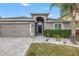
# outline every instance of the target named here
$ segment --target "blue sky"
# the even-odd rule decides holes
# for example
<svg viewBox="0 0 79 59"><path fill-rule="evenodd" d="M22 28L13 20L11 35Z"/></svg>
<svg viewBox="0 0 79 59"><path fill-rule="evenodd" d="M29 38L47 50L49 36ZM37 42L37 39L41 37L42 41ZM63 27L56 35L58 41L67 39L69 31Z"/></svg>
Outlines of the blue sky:
<svg viewBox="0 0 79 59"><path fill-rule="evenodd" d="M49 13L49 18L59 18L60 16L60 9L57 7L53 7L51 11L50 10L49 6L51 5L48 3L31 3L29 4L25 3L27 4L23 3L0 3L0 16L2 17L6 17L4 18L8 17L12 17L25 16L31 17L31 13Z"/></svg>

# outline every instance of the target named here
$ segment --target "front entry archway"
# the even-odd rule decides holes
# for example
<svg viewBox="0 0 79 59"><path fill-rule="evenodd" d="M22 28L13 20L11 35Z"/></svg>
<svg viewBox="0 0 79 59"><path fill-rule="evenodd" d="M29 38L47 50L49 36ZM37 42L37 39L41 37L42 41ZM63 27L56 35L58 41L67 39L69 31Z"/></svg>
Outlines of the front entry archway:
<svg viewBox="0 0 79 59"><path fill-rule="evenodd" d="M36 18L37 22L35 24L35 34L38 35L42 35L43 34L44 26L44 19L42 17L38 17Z"/></svg>

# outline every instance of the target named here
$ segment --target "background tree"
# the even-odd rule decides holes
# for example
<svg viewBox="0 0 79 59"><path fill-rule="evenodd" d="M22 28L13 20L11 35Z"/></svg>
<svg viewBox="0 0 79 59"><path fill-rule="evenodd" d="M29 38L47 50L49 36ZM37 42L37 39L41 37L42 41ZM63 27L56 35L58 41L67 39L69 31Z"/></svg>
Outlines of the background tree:
<svg viewBox="0 0 79 59"><path fill-rule="evenodd" d="M75 28L76 24L75 25L76 17L76 13L79 7L79 4L77 3L53 3L50 5L50 9L54 6L55 6L59 7L61 12L61 16L68 14L69 13L71 14L71 29L72 29L71 33L71 37L75 37L75 30L76 26ZM62 17L61 19L63 20ZM67 12L68 12L68 13L67 13Z"/></svg>

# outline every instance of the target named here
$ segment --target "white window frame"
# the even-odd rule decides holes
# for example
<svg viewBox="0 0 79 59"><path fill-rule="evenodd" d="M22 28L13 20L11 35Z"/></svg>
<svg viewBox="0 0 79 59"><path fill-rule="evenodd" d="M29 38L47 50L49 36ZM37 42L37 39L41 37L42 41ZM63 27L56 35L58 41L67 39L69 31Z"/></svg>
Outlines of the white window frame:
<svg viewBox="0 0 79 59"><path fill-rule="evenodd" d="M55 25L57 24L61 24L61 29L63 29L63 23L54 23L54 28L56 31Z"/></svg>

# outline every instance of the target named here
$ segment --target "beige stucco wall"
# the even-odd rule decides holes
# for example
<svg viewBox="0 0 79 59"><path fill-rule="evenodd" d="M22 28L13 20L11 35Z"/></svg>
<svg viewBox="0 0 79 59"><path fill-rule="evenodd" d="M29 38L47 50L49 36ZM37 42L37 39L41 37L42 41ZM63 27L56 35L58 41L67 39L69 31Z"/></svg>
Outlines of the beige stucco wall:
<svg viewBox="0 0 79 59"><path fill-rule="evenodd" d="M79 21L79 13L76 13L76 20Z"/></svg>
<svg viewBox="0 0 79 59"><path fill-rule="evenodd" d="M71 23L63 23L63 29L71 29Z"/></svg>
<svg viewBox="0 0 79 59"><path fill-rule="evenodd" d="M71 23L69 22L65 23L61 23L51 22L49 23L45 23L45 30L50 30L55 29L55 24L61 24L61 29L71 29Z"/></svg>
<svg viewBox="0 0 79 59"><path fill-rule="evenodd" d="M45 20L43 21L47 20L47 17L49 16L40 14L38 15L32 15L32 18L35 19L38 17L41 17Z"/></svg>
<svg viewBox="0 0 79 59"><path fill-rule="evenodd" d="M52 23L45 23L45 25L44 29L46 30L50 30L54 29L54 24Z"/></svg>

